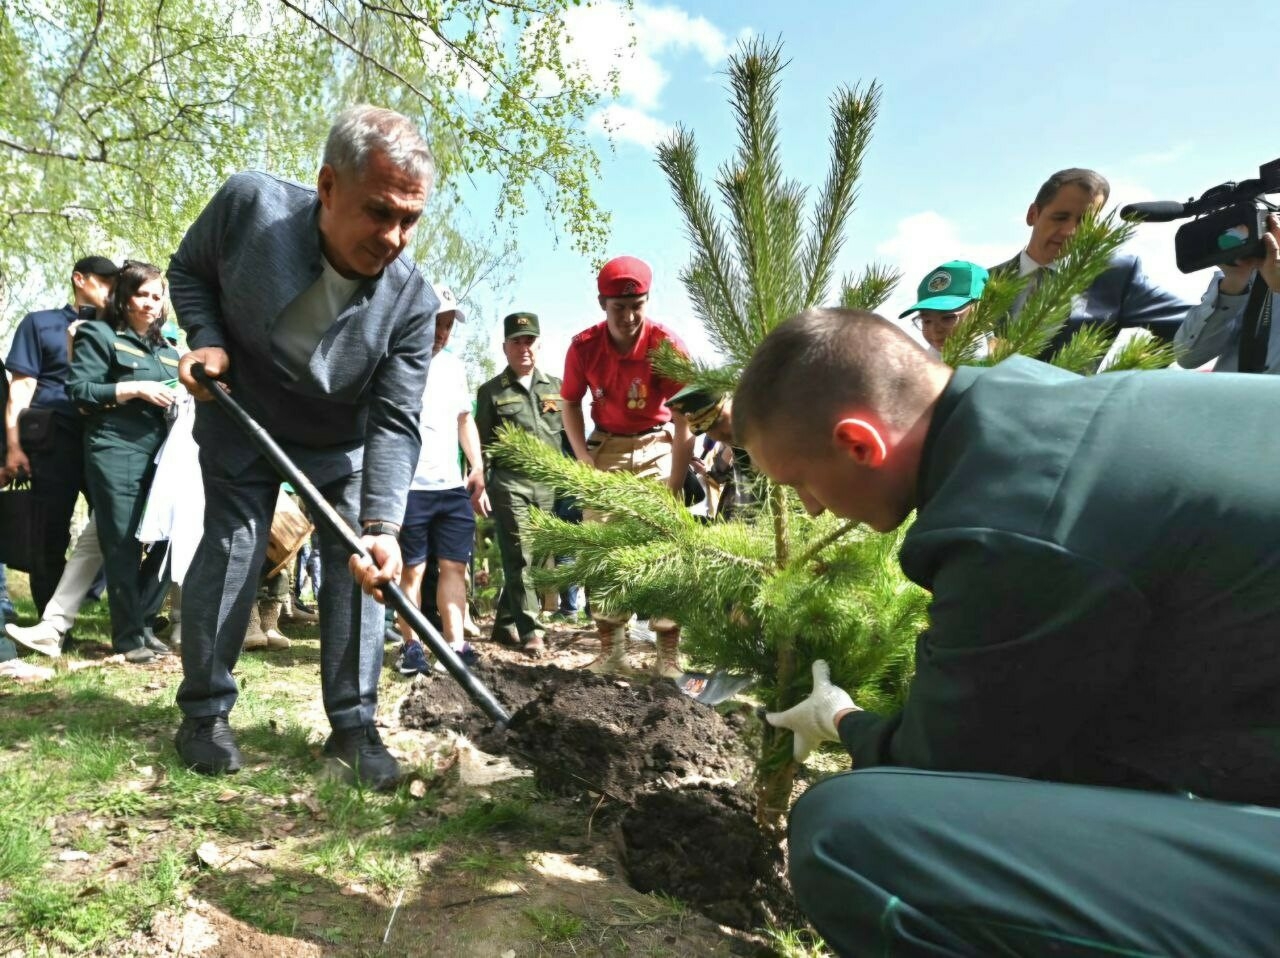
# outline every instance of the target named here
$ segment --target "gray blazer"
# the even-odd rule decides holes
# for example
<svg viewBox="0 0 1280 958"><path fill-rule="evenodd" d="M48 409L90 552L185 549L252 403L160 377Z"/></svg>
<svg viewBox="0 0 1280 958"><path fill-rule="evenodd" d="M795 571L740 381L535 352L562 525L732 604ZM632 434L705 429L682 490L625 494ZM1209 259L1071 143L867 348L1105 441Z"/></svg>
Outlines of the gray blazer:
<svg viewBox="0 0 1280 958"><path fill-rule="evenodd" d="M1162 341L1171 341L1191 305L1151 282L1144 272L1137 256L1117 253L1111 263L1076 301L1066 324L1049 346L1047 354L1055 353L1082 325L1109 323L1119 328L1134 327L1147 327ZM991 273L1010 271L1016 276L1019 270L1019 254L991 269Z"/></svg>
<svg viewBox="0 0 1280 958"><path fill-rule="evenodd" d="M231 176L188 230L169 266L170 295L190 348L223 347L230 356L229 385L236 399L290 454L320 486L364 468L361 518L401 521L420 442L418 421L433 339L433 320L439 304L430 285L403 255L375 279L364 280L321 341L303 375L296 379L275 361L270 344L272 327L283 310L322 275L316 190L256 171ZM198 408L195 434L204 454L228 475L236 475L259 456L230 420L210 402Z"/></svg>

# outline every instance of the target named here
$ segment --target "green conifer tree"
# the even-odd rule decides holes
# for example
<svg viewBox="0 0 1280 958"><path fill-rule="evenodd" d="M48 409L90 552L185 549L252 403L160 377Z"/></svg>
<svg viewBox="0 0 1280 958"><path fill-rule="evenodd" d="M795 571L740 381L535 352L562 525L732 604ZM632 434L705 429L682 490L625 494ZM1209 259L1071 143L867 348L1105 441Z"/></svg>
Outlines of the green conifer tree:
<svg viewBox="0 0 1280 958"><path fill-rule="evenodd" d="M613 518L608 524L571 525L544 514L534 518L536 549L547 555L572 555L575 561L545 575L549 585L584 584L597 607L671 617L684 624L684 650L694 661L753 675L757 693L771 710L785 710L809 692L809 665L826 658L833 676L864 708L889 711L902 703L909 687L916 638L926 623L928 595L904 577L896 559L903 531L882 536L828 516L808 517L791 491L759 478L759 506L741 521L701 524L658 483L623 473L606 473L561 456L522 432L510 431L500 440L494 455ZM680 127L659 147L658 159L685 220L693 256L680 276L699 319L722 360L719 366L684 358L666 345L653 355L658 371L674 380L732 392L742 368L767 333L795 312L828 302L836 260L857 193L857 182L879 106L879 85L840 89L831 97L831 159L827 176L807 217L805 187L783 176L776 109L780 75L785 66L780 45L757 40L745 43L729 62L730 101L738 127L739 150L716 171L714 196L701 177L693 132ZM1025 282L1000 276L992 281L981 304L947 343L950 362L975 362L980 340L995 337L988 363L1016 352L1039 353L1064 323L1073 297L1088 285L1128 234L1109 219L1090 218L1084 223L1053 276L1032 293L1016 320L1001 323ZM765 824L775 824L790 804L796 770L789 733L762 727L757 782L758 818ZM892 292L899 276L875 264L841 282L838 305L874 311ZM1109 338L1091 332L1077 337L1059 355L1069 368L1091 369L1105 351ZM1138 345L1124 352L1124 366L1168 364L1168 353Z"/></svg>

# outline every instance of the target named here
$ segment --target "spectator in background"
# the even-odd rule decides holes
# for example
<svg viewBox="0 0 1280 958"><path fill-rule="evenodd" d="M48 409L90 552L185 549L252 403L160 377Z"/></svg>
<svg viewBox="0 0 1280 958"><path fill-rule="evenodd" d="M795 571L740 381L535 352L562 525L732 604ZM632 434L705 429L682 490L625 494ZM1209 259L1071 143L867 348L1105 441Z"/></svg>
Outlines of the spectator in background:
<svg viewBox="0 0 1280 958"><path fill-rule="evenodd" d="M917 302L899 315L902 319L916 312L913 322L920 330L933 358L940 358L943 346L961 321L969 315L974 305L981 297L989 275L985 268L966 261L949 261L930 271L920 282L917 292Z"/></svg>
<svg viewBox="0 0 1280 958"><path fill-rule="evenodd" d="M154 593L158 601L164 596L146 588L143 582L161 573L167 545L152 546L145 563L137 533L155 467L155 457L168 431L166 412L178 400L168 383L177 376L178 352L162 335L167 306L164 278L157 266L128 261L118 275L101 323L83 323L76 335L74 356L67 380L67 393L78 409L88 417L84 431L86 477L108 579L113 648L130 662L145 663L169 651L147 625L161 604L147 608L144 596Z"/></svg>
<svg viewBox="0 0 1280 958"><path fill-rule="evenodd" d="M68 329L79 321L92 317L104 307L119 269L111 260L101 256L86 256L75 263L72 274L73 303L60 309L29 313L18 324L6 364L12 380L5 413L6 449L5 468L11 477L23 474L31 476L33 496L40 502L43 531L39 538L45 550L30 573L32 598L37 610L43 610L52 597L64 569L75 503L85 484L83 422L67 394L66 385L69 370Z"/></svg>
<svg viewBox="0 0 1280 958"><path fill-rule="evenodd" d="M423 394L420 424L421 448L412 481L400 541L405 566L399 584L408 597L420 606L425 567L430 556L437 560L436 606L441 617L443 636L464 659L475 657L463 635L463 620L467 594L466 571L474 547L476 514L487 515L489 510L480 445L465 370L460 360L445 350L456 321L465 322L465 315L448 286L433 286L440 306L436 314L431 364ZM399 620L403 643L397 666L402 675L425 673L432 669L423 645L407 622ZM461 473L458 455L460 445L471 468L465 477Z"/></svg>
<svg viewBox="0 0 1280 958"><path fill-rule="evenodd" d="M597 276L598 301L606 319L576 335L568 346L562 390L564 431L577 459L603 471L625 471L665 483L671 494L683 498L683 488L693 449L693 438L682 415L674 415L665 403L683 386L655 374L649 354L666 340L683 354L685 346L671 330L645 316L652 275L649 265L634 257L624 256L608 261ZM587 667L600 674L626 671L627 626L631 613L619 609L607 614L595 607L593 613L601 643L601 655ZM657 642L657 652L652 667L654 674L670 678L682 676L678 661L679 624L669 618L651 619ZM590 389L594 432L587 438L582 400ZM584 521L600 521L604 515L585 509Z"/></svg>
<svg viewBox="0 0 1280 958"><path fill-rule="evenodd" d="M503 586L495 607L494 639L520 648L536 657L545 650L545 632L539 624L541 598L528 577L534 563L529 526L529 511L534 508L549 512L555 507L555 490L513 469L490 461L487 482L494 513L495 530L503 567ZM476 398L476 418L481 443L486 450L495 442L498 428L507 425L525 432L560 452L563 447L561 380L537 368L540 322L536 313L520 311L505 316L503 350L507 364L501 373L479 387Z"/></svg>
<svg viewBox="0 0 1280 958"><path fill-rule="evenodd" d="M0 616L6 625L17 622L17 618L8 589L7 578L7 569L0 563ZM0 433L0 486L8 485L9 476L6 464L6 433ZM0 410L7 407L9 391L9 382L3 361L0 361Z"/></svg>
<svg viewBox="0 0 1280 958"><path fill-rule="evenodd" d="M1192 309L1175 337L1175 344L1184 348L1177 361L1185 368L1195 368L1216 359L1214 371L1227 371L1280 373L1280 217L1272 213L1268 218L1268 232L1263 238L1264 252L1262 256L1223 265L1211 280L1201 303ZM1257 319L1257 326L1246 330L1245 321L1256 296L1253 314Z"/></svg>
<svg viewBox="0 0 1280 958"><path fill-rule="evenodd" d="M1118 252L1107 267L1073 304L1069 318L1041 358L1049 358L1083 326L1107 324L1120 328L1146 327L1161 340L1170 342L1191 305L1148 280L1137 256ZM1026 212L1026 223L1032 230L1026 247L1018 255L992 268L989 273L1031 277L1025 290L1015 303L1011 315L1018 315L1031 292L1046 272L1052 272L1068 241L1073 236L1087 212L1101 210L1109 198L1110 186L1107 180L1093 170L1072 168L1056 172L1043 184Z"/></svg>

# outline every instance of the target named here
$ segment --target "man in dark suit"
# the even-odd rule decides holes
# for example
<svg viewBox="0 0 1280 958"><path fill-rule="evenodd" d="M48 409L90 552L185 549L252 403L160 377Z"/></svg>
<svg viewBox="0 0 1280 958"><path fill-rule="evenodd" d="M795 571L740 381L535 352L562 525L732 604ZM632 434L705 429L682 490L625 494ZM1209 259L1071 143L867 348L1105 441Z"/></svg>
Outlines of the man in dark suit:
<svg viewBox="0 0 1280 958"><path fill-rule="evenodd" d="M355 567L359 585L348 574L349 551L333 536L321 536L325 587L320 596L322 698L333 732L324 749L371 788L392 788L399 772L373 725L383 653L383 612L369 595L402 571L397 537L420 444L418 421L438 304L431 287L404 253L432 188L435 168L429 149L409 120L389 110L361 105L342 112L330 132L315 190L261 173L239 173L225 184L191 227L170 263L171 296L192 350L182 360L179 377L198 398L211 398L191 375L196 363L227 384L238 401L276 439L353 528L363 529L362 542L377 564ZM185 717L175 741L184 762L205 775L235 772L242 762L227 720L238 690L231 673L241 649L265 554L280 478L219 408L203 402L195 424L206 497L204 534L183 588L183 680L177 699Z"/></svg>
<svg viewBox="0 0 1280 958"><path fill-rule="evenodd" d="M1162 340L1171 341L1191 305L1151 282L1143 271L1139 257L1119 253L1074 304L1067 323L1047 349L1046 356L1052 354L1084 325L1109 324L1116 328L1146 327ZM1027 290L1015 303L1011 315L1017 315L1036 282L1035 273L1052 269L1087 211L1100 209L1109 199L1109 181L1094 171L1077 167L1058 171L1043 184L1027 211L1026 222L1032 231L1025 250L991 269L991 275L1031 276Z"/></svg>

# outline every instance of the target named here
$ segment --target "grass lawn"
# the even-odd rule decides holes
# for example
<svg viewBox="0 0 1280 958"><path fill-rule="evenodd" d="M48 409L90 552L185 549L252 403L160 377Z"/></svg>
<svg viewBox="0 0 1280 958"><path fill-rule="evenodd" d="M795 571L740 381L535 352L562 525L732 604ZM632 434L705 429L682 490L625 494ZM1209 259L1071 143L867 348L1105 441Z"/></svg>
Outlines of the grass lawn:
<svg viewBox="0 0 1280 958"><path fill-rule="evenodd" d="M602 816L591 829L595 798L555 799L539 794L527 776L477 785L464 774L473 753L453 736L397 728L395 705L407 685L390 667L384 671L380 716L390 725L383 735L409 774L396 793L363 793L328 774L318 752L328 730L319 699L318 640L314 630L291 630L292 650L245 654L237 669L242 694L231 718L247 763L240 775L206 778L183 769L171 742L180 717L173 700L182 674L175 656L145 667L112 662L72 671L67 662L102 660L109 654L106 604L88 607L74 629L79 642L49 681L26 684L0 678L0 955L95 953L118 955L469 955L514 958L535 955L728 955L732 938L673 900L638 894L624 883ZM10 588L25 622L35 621L23 574L10 572ZM781 936L779 951L799 954L805 949Z"/></svg>

